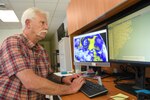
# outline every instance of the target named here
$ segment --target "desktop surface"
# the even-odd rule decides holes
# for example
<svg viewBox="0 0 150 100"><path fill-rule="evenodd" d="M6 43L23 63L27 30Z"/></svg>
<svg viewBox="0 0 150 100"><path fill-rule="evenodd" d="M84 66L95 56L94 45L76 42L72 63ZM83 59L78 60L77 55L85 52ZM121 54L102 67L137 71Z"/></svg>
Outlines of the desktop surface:
<svg viewBox="0 0 150 100"><path fill-rule="evenodd" d="M106 78L102 79L103 85L108 89L108 93L107 94L94 97L93 96L92 100L106 100L110 99L110 96L113 96L118 94L121 93L126 95L129 96L129 100L137 100L137 97L128 93L125 92L116 88L114 82L115 78L111 77ZM78 93L62 96L61 95L62 100L90 100L91 98L88 98L86 95L79 91L80 92L76 92ZM90 81L96 82L98 81L94 80L90 79Z"/></svg>

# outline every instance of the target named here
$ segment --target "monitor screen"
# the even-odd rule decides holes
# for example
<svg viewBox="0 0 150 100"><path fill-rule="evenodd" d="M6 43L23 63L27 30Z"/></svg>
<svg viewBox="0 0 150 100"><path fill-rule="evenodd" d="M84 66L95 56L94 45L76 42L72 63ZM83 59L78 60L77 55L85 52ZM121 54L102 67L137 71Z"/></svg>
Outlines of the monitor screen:
<svg viewBox="0 0 150 100"><path fill-rule="evenodd" d="M61 39L61 38L65 37L65 34L64 23L62 23L57 30L58 43L60 41Z"/></svg>
<svg viewBox="0 0 150 100"><path fill-rule="evenodd" d="M105 29L97 31L96 31L80 35L76 36L74 36L73 41L74 58L74 62L108 62L108 53L107 36L107 30Z"/></svg>
<svg viewBox="0 0 150 100"><path fill-rule="evenodd" d="M139 10L120 19L109 24L108 26L109 48L109 52L110 60L112 61L136 63L150 64L150 26L150 5Z"/></svg>

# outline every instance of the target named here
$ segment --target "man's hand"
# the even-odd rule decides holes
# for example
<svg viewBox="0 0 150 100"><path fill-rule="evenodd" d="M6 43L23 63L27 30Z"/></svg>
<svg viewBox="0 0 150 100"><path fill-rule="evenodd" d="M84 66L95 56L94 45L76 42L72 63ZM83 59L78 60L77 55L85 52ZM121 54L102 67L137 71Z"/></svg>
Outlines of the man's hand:
<svg viewBox="0 0 150 100"><path fill-rule="evenodd" d="M71 84L73 80L80 77L82 75L78 74L72 74L74 75L67 76L62 79L62 82L66 84Z"/></svg>
<svg viewBox="0 0 150 100"><path fill-rule="evenodd" d="M73 92L74 93L78 92L79 90L85 82L85 79L84 78L80 76L80 77L74 79L70 85L71 89Z"/></svg>

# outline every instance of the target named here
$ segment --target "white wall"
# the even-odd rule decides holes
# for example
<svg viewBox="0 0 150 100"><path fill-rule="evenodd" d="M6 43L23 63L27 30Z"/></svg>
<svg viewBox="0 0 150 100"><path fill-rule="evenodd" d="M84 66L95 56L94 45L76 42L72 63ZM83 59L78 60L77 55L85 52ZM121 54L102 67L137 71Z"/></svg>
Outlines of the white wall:
<svg viewBox="0 0 150 100"><path fill-rule="evenodd" d="M0 33L0 46L6 37L7 39L7 37L12 35L15 34L20 34L21 33L21 29L8 29L2 30L1 28Z"/></svg>

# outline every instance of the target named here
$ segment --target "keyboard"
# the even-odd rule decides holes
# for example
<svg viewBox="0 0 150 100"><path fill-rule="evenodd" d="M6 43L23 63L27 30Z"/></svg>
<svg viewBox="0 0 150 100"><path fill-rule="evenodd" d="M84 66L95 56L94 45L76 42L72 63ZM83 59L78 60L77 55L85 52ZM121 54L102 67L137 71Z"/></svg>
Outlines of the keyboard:
<svg viewBox="0 0 150 100"><path fill-rule="evenodd" d="M90 98L100 95L107 93L109 91L102 85L100 85L92 82L88 80L86 80L86 82L80 89L80 91L86 95Z"/></svg>

